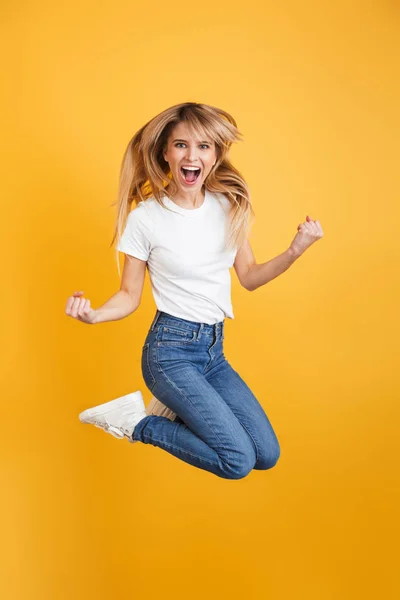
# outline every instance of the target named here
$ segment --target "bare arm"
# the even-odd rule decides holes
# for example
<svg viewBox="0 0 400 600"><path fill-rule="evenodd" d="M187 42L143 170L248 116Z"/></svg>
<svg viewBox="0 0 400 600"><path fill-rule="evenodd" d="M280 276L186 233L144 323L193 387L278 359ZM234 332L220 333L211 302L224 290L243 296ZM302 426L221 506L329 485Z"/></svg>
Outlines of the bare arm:
<svg viewBox="0 0 400 600"><path fill-rule="evenodd" d="M299 255L290 248L281 254L270 260L261 264L257 264L249 242L247 239L238 251L235 258L234 267L241 285L249 291L253 291L259 287L267 283L288 269L298 257Z"/></svg>
<svg viewBox="0 0 400 600"><path fill-rule="evenodd" d="M265 263L252 265L247 275L247 288L249 291L253 291L259 287L269 282L283 273L293 264L298 257L295 253L289 249Z"/></svg>
<svg viewBox="0 0 400 600"><path fill-rule="evenodd" d="M143 289L147 262L126 254L125 255L124 266L121 281L120 290L96 310L96 315L94 323L113 321L122 319L130 315L139 307Z"/></svg>
<svg viewBox="0 0 400 600"><path fill-rule="evenodd" d="M312 220L310 216L306 214L306 221L298 225L297 232L288 249L284 252L272 259L262 264L257 264L248 240L241 247L236 254L234 266L241 284L250 291L252 291L272 280L287 270L304 252L309 247L318 240L323 237L323 231L319 220Z"/></svg>

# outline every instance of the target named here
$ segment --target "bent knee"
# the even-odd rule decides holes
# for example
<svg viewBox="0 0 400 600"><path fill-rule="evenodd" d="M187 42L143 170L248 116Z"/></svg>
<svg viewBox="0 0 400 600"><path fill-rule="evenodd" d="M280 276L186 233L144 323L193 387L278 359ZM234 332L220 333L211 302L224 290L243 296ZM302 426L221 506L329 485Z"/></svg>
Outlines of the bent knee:
<svg viewBox="0 0 400 600"><path fill-rule="evenodd" d="M258 461L254 467L254 469L259 470L265 470L273 468L277 463L280 457L280 446L277 441L273 446L269 445L268 450L263 456L259 457Z"/></svg>
<svg viewBox="0 0 400 600"><path fill-rule="evenodd" d="M231 479L241 479L247 476L253 469L255 465L256 457L254 451L250 450L249 452L237 454L234 459L226 460L224 463L224 477Z"/></svg>

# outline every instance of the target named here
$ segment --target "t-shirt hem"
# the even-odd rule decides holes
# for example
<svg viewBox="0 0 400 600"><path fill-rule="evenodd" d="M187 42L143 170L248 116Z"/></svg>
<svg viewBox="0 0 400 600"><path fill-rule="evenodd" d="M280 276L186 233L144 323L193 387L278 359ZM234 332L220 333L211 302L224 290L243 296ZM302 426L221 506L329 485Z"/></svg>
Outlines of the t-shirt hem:
<svg viewBox="0 0 400 600"><path fill-rule="evenodd" d="M122 253L127 254L134 257L147 262L149 257L144 255L141 255L140 253L133 251L132 251L129 249L125 249L122 247L117 247L117 250Z"/></svg>

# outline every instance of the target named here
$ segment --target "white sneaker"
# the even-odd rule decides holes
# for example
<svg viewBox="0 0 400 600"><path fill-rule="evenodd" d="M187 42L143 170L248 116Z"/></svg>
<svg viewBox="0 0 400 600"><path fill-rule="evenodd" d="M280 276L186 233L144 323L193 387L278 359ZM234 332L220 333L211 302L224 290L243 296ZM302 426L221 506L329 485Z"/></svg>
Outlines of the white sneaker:
<svg viewBox="0 0 400 600"><path fill-rule="evenodd" d="M132 439L134 428L138 422L147 416L141 391L137 391L123 396L103 404L87 409L79 414L79 418L82 423L86 423L93 424L119 439L127 438L132 443L138 441Z"/></svg>

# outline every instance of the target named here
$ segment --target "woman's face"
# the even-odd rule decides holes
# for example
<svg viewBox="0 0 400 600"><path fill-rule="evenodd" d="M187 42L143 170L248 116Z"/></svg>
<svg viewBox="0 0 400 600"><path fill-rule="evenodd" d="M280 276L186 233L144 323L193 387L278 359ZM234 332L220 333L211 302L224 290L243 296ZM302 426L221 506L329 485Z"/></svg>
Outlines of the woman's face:
<svg viewBox="0 0 400 600"><path fill-rule="evenodd" d="M189 130L186 123L179 123L172 131L168 139L168 145L166 150L163 154L165 159L169 164L170 169L175 182L180 190L187 192L192 189L197 191L201 189L204 182L216 161L217 156L214 142L206 137L203 139L196 139L189 134ZM200 170L182 170L183 167L195 167Z"/></svg>

